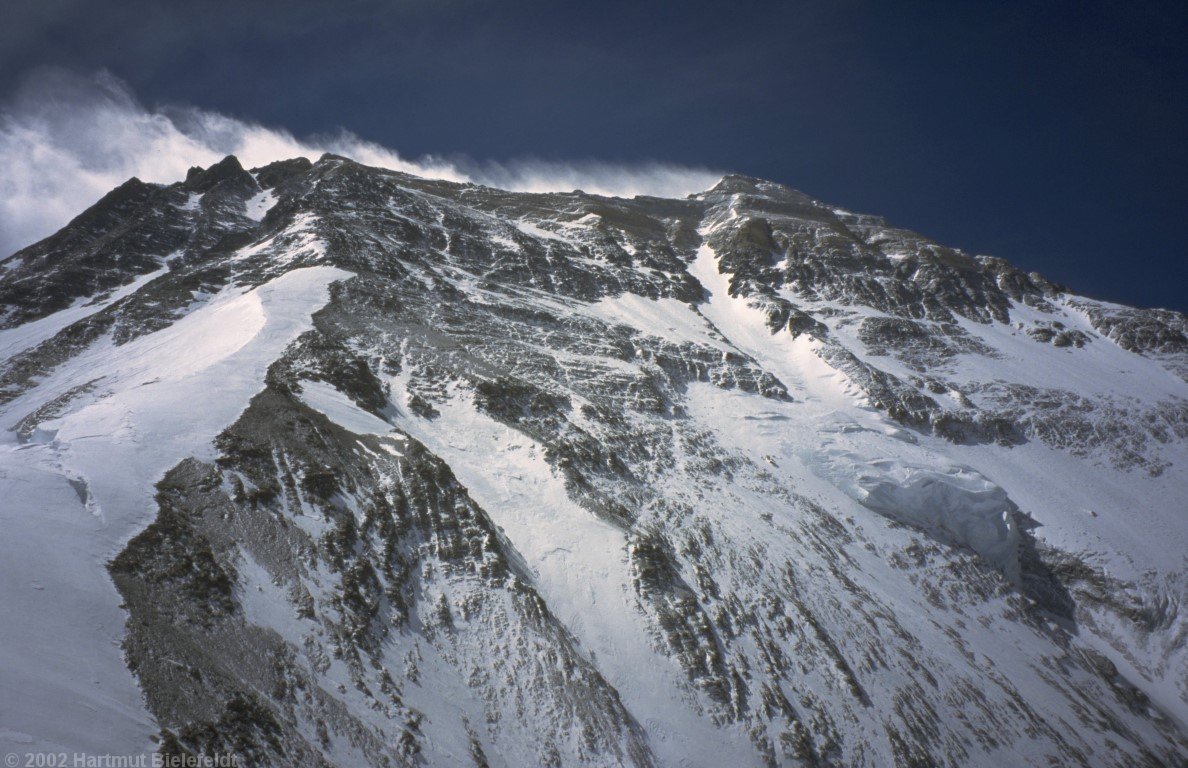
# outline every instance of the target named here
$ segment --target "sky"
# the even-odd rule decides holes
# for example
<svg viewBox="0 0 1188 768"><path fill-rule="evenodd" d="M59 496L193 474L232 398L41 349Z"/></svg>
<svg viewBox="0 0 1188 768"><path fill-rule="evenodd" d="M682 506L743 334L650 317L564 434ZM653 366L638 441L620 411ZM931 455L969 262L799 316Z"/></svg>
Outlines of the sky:
<svg viewBox="0 0 1188 768"><path fill-rule="evenodd" d="M1188 256L1182 231L1188 198L1188 3L1131 1L833 2L562 2L451 0L206 0L187 4L142 0L5 0L0 24L0 251L45 235L123 174L163 181L182 176L186 164L230 149L251 156L330 149L388 166L527 189L574 188L624 194L689 192L726 170L783 182L826 202L868 213L973 253L998 255L1088 295L1132 304L1188 310Z"/></svg>

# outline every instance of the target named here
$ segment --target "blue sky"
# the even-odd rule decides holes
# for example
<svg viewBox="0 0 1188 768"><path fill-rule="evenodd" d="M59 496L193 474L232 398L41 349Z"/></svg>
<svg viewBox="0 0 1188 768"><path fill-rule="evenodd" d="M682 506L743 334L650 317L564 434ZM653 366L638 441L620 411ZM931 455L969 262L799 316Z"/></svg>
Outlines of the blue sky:
<svg viewBox="0 0 1188 768"><path fill-rule="evenodd" d="M17 0L6 4L0 31L0 99L9 102L33 73L48 66L85 74L105 69L124 81L146 105L187 104L289 130L298 136L346 129L412 157L429 154L499 161L528 157L637 163L652 160L735 171L777 180L844 207L878 214L951 245L1001 256L1087 294L1134 304L1188 309L1188 260L1180 223L1188 206L1188 4L1181 2L884 2L575 3L384 0L168 3L143 1Z"/></svg>

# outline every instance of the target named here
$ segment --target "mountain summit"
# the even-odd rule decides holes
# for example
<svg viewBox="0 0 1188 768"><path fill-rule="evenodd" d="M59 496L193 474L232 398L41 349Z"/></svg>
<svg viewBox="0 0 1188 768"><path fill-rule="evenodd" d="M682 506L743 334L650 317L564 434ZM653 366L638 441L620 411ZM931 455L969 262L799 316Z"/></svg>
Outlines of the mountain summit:
<svg viewBox="0 0 1188 768"><path fill-rule="evenodd" d="M0 587L7 618L0 633L0 752L234 754L246 766L1180 766L1188 742L1188 321L1177 312L1134 309L1079 296L997 258L972 255L770 182L734 175L687 199L522 193L408 176L329 155L246 170L233 156L167 187L130 179L54 235L0 262Z"/></svg>

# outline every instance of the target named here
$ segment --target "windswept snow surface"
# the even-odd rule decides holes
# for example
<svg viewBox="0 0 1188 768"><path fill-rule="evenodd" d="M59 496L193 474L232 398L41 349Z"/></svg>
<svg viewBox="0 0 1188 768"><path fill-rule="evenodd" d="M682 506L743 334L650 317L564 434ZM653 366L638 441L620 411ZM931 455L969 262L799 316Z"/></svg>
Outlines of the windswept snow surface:
<svg viewBox="0 0 1188 768"><path fill-rule="evenodd" d="M310 323L310 315L327 301L329 284L350 274L330 266L297 269L255 289L229 288L171 326L118 347L108 339L101 340L0 411L1 424L10 429L24 414L81 385L96 382L90 391L75 398L59 417L43 423L30 442L22 444L14 432L0 432L0 529L0 583L5 584L5 621L0 624L0 746L29 751L124 754L155 749L149 738L158 732L120 650L125 617L105 564L155 516L154 485L168 469L187 456L213 457L212 439L236 418L262 386L267 367Z"/></svg>
<svg viewBox="0 0 1188 768"><path fill-rule="evenodd" d="M633 294L623 294L618 296L604 298L593 304L578 309L582 312L616 325L625 325L644 333L661 337L676 344L688 343L701 344L725 350L733 349L732 345L723 341L690 306L672 298L652 299Z"/></svg>

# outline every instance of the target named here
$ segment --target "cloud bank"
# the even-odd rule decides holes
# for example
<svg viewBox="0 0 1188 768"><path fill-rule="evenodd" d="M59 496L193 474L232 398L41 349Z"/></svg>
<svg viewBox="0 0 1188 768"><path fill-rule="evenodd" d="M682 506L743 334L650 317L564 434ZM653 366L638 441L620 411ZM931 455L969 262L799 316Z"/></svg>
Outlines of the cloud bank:
<svg viewBox="0 0 1188 768"><path fill-rule="evenodd" d="M0 106L0 259L54 232L116 185L133 176L159 184L181 180L190 166L207 166L232 153L248 168L302 155L314 159L328 151L363 163L427 177L479 183L511 190L535 192L583 190L595 194L624 196L647 195L678 197L706 189L716 182L721 173L660 163L625 165L592 161L567 163L529 159L500 163L434 158L405 159L394 151L344 131L335 135L299 139L285 130L266 127L194 107L145 108L123 82L104 72L87 78L61 71L41 71L30 76L9 103Z"/></svg>

